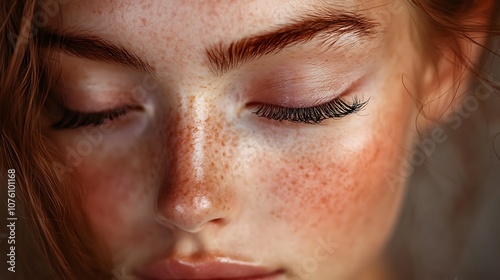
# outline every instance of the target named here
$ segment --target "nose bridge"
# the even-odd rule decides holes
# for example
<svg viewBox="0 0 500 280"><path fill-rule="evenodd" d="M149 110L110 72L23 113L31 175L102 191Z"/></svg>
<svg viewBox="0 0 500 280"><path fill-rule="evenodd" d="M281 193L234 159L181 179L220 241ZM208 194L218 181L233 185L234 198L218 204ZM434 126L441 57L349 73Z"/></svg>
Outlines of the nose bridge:
<svg viewBox="0 0 500 280"><path fill-rule="evenodd" d="M178 122L176 135L173 135L174 141L174 145L172 148L174 159L172 167L177 171L175 176L178 176L180 180L190 185L197 186L203 186L207 187L215 183L215 179L214 175L219 172L216 166L218 145L222 127L216 125L217 120L215 120L209 116L211 110L214 115L214 106L211 101L203 96L193 96L181 101L180 111L182 116Z"/></svg>
<svg viewBox="0 0 500 280"><path fill-rule="evenodd" d="M202 95L198 96L193 95L180 100L179 116L169 137L170 158L167 167L166 177L158 198L158 214L163 221L183 230L192 232L197 230L204 224L211 221L223 221L229 218L230 210L235 208L233 190L228 185L228 177L224 168L228 166L225 162L227 158L221 155L227 155L220 142L226 132L221 124L223 120L213 117L224 115L215 113L215 104Z"/></svg>

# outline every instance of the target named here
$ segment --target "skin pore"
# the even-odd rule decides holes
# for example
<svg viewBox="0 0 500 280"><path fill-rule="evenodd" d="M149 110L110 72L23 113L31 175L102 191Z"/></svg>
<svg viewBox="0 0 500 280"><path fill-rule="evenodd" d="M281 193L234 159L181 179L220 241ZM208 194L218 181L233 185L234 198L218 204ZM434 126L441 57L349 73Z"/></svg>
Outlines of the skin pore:
<svg viewBox="0 0 500 280"><path fill-rule="evenodd" d="M60 94L65 107L79 112L98 112L127 107L126 114L97 126L57 129L49 126L61 118L61 113L52 113L46 132L69 162L69 171L83 192L83 208L93 233L108 255L115 269L135 273L156 260L169 257L194 262L211 258L229 258L283 272L281 279L353 279L377 259L393 227L404 192L404 179L393 185L388 183L387 174L396 174L400 164L412 146L417 109L401 78L403 73L417 93L425 92L424 72L427 68L409 30L414 23L407 5L401 1L371 1L74 1L61 5L60 22L52 22L50 28L57 34L90 35L123 47L151 66L140 69L56 49L61 74ZM245 38L267 34L298 22L310 15L335 18L339 14L358 15L373 23L368 32L355 31L325 33L270 53L245 60L224 71L216 67L207 50L222 49ZM367 103L360 112L314 124L281 122L252 114L262 104L295 108L312 107L338 98L350 103L355 99Z"/></svg>

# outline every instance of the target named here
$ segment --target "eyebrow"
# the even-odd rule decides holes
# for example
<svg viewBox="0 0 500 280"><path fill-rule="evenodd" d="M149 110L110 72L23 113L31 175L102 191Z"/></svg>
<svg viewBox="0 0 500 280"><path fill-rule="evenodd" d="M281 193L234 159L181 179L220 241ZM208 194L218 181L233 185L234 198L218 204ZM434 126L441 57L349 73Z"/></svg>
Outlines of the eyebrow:
<svg viewBox="0 0 500 280"><path fill-rule="evenodd" d="M37 35L38 41L43 47L54 48L71 55L92 60L108 62L114 63L143 71L153 74L154 70L150 63L142 59L136 54L117 43L113 43L105 40L99 36L85 33L67 32L58 31L47 29L40 29Z"/></svg>
<svg viewBox="0 0 500 280"><path fill-rule="evenodd" d="M276 54L285 48L306 43L321 35L321 43L331 46L343 35L350 34L365 38L372 36L378 33L378 24L367 17L352 13L341 13L327 9L318 9L295 20L285 26L279 27L274 31L269 32L255 36L247 37L231 43L227 45L223 43L216 44L205 50L212 69L216 75L221 75L243 64L269 54Z"/></svg>
<svg viewBox="0 0 500 280"><path fill-rule="evenodd" d="M350 34L366 38L376 33L378 24L366 17L353 13L342 13L328 9L318 9L300 17L299 19L280 27L275 30L258 35L246 37L228 44L221 43L213 45L206 49L206 55L210 63L210 67L215 75L221 75L243 64L269 54L275 54L288 47L306 43L321 35L322 43L332 46L341 35ZM55 48L72 55L97 61L109 62L144 71L154 75L154 67L139 56L118 43L108 41L99 36L83 32L73 32L54 30L46 28L38 30L37 38L43 47Z"/></svg>

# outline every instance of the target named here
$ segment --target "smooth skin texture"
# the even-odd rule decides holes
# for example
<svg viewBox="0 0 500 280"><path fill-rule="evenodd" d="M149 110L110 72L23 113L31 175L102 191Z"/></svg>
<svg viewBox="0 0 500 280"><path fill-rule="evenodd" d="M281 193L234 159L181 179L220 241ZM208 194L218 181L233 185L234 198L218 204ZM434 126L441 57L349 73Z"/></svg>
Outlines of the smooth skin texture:
<svg viewBox="0 0 500 280"><path fill-rule="evenodd" d="M395 222L404 192L404 179L389 184L387 174L399 174L398 169L412 147L417 109L402 81L403 73L416 93L425 92L426 65L409 30L413 24L407 3L383 1L75 1L62 4L59 24L53 18L52 27L79 33L88 33L121 45L152 65L153 77L145 71L59 52L63 98L66 106L75 110L89 112L108 110L124 105L134 108L121 118L104 122L104 126L59 130L47 126L46 133L56 144L73 169L67 169L77 180L75 186L84 190L83 207L94 234L110 257L115 268L135 272L155 260L171 256L190 260L207 255L238 259L285 272L282 279L354 279L378 258ZM222 74L215 72L208 59L206 49L219 44L226 45L243 38L266 33L325 6L343 13L357 13L377 23L372 35L342 34L330 48L314 39L246 62ZM316 125L276 121L256 116L252 112L260 103L290 107L306 107L320 104L337 97L350 101L354 97L369 102L362 111L339 119L330 119ZM57 120L58 114L51 114L51 121Z"/></svg>

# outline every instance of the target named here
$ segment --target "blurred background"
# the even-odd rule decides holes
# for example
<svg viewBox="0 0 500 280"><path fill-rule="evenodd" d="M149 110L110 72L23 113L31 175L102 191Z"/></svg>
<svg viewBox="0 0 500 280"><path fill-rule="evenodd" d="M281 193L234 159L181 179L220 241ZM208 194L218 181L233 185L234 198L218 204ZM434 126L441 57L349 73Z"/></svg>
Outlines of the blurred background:
<svg viewBox="0 0 500 280"><path fill-rule="evenodd" d="M397 275L396 279L441 280L476 280L500 279L500 91L484 83L476 82L471 86L462 108L457 108L456 115L444 121L441 127L449 138L444 143L436 143L436 149L426 157L422 164L411 164L415 168L412 174L400 219L387 250L389 261ZM483 73L500 87L500 59L494 54L488 54L483 61ZM500 40L497 38L489 42L489 49L500 54Z"/></svg>

